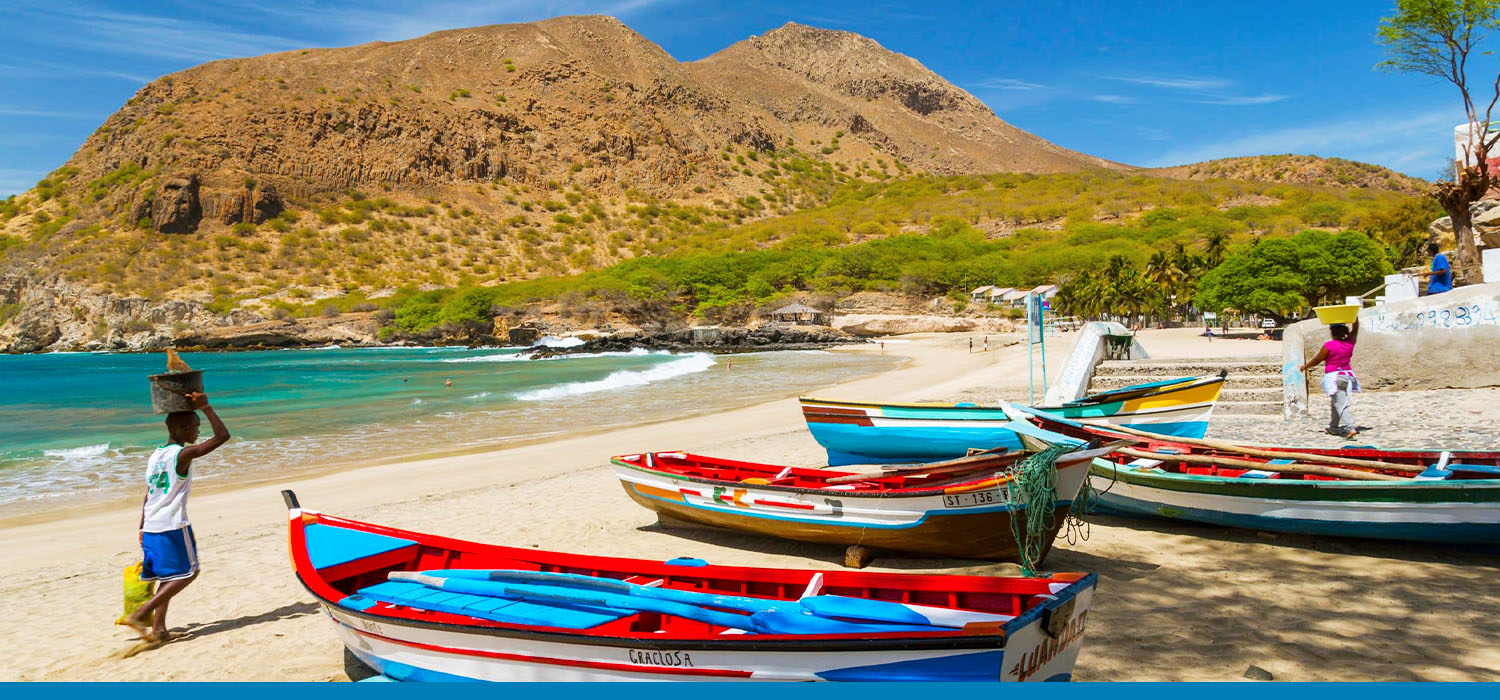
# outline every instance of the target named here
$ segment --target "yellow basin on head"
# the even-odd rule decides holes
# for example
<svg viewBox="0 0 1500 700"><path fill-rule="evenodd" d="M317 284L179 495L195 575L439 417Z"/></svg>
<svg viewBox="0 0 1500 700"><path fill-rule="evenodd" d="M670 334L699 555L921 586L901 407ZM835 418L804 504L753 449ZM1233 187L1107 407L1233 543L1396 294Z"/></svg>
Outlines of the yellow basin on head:
<svg viewBox="0 0 1500 700"><path fill-rule="evenodd" d="M1338 305L1315 307L1314 310L1322 324L1328 325L1339 323L1353 323L1356 319L1361 306L1352 304Z"/></svg>

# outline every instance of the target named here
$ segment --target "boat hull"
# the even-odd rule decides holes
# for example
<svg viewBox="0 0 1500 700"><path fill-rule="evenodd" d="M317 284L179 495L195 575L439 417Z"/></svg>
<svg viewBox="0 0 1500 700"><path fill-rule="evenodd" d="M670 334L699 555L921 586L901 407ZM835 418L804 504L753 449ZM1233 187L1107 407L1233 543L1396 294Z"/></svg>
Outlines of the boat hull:
<svg viewBox="0 0 1500 700"><path fill-rule="evenodd" d="M1109 466L1095 465L1089 476L1101 511L1123 515L1157 517L1223 526L1289 533L1377 539L1465 543L1500 543L1500 480L1422 481L1312 481L1242 478L1156 472L1127 465Z"/></svg>
<svg viewBox="0 0 1500 700"><path fill-rule="evenodd" d="M951 405L910 405L864 403L802 398L801 405L810 433L827 452L830 466L878 462L921 462L964 456L970 449L1021 448L1018 436L1003 426L1011 420L1002 407ZM1120 425L1167 436L1203 438L1223 383L1221 378L1164 388L1150 395L1100 403L1041 409L1069 419L1105 419Z"/></svg>
<svg viewBox="0 0 1500 700"><path fill-rule="evenodd" d="M1038 668L1028 670L1027 656L1037 657L1049 644L1039 622L999 649L977 650L954 649L854 651L720 651L655 642L626 647L545 642L484 636L403 626L363 619L336 605L323 604L344 646L372 669L395 680L418 682L479 681L483 682L756 681L926 681L983 682L1026 680L1049 681L1069 680L1081 645L1077 638L1084 631L1091 591L1076 599L1074 610L1081 610L1054 644L1060 647Z"/></svg>
<svg viewBox="0 0 1500 700"><path fill-rule="evenodd" d="M696 524L786 539L842 545L859 545L887 551L1019 562L1019 553L1012 529L1012 517L1026 509L1024 498L1016 491L1014 507L1005 483L961 492L918 495L862 494L838 491L780 489L743 484L719 484L679 478L617 462L617 474L627 494L639 504L669 518ZM1055 505L1042 555L1047 554L1089 469L1088 463L1082 462L1058 469Z"/></svg>

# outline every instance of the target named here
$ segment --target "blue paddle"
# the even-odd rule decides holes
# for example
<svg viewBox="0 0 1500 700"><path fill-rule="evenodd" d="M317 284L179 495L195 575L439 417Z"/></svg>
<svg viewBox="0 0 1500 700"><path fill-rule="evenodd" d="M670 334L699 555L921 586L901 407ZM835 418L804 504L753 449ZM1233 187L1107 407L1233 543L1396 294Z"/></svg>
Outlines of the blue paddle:
<svg viewBox="0 0 1500 700"><path fill-rule="evenodd" d="M474 578L442 577L412 572L390 572L389 580L410 581L449 592L543 603L562 603L572 605L588 605L665 614L719 626L768 634L835 634L942 631L942 628L923 625L861 624L826 618L810 614L773 609L747 615L711 610L698 605L594 590L584 590L562 586L520 584Z"/></svg>
<svg viewBox="0 0 1500 700"><path fill-rule="evenodd" d="M961 628L970 622L1000 622L1010 620L1011 616L924 606L916 606L896 602L832 595L807 596L795 601L778 600L645 586L616 579L565 573L515 570L426 570L426 576L529 583L607 591L623 595L756 613L763 612L810 613L819 617L911 625Z"/></svg>

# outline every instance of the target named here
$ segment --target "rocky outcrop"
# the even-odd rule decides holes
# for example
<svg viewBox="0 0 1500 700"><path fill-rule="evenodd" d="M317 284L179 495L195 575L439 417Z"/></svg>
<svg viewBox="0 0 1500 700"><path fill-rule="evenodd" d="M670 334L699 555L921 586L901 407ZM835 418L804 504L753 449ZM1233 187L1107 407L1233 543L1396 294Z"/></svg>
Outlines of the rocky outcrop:
<svg viewBox="0 0 1500 700"><path fill-rule="evenodd" d="M1486 248L1500 247L1500 199L1488 199L1473 203L1470 208L1477 247ZM1436 220L1429 225L1429 232L1439 239L1446 239L1454 235L1451 217L1446 216Z"/></svg>
<svg viewBox="0 0 1500 700"><path fill-rule="evenodd" d="M201 197L204 218L215 220L226 225L241 223L261 224L275 217L283 211L284 204L274 185L264 184L257 187L253 186L240 190L221 193L206 194Z"/></svg>
<svg viewBox="0 0 1500 700"><path fill-rule="evenodd" d="M199 196L200 183L197 174L191 174L183 178L170 178L163 181L160 189L150 204L150 216L156 230L165 233L188 233L196 230L202 217L202 211Z"/></svg>
<svg viewBox="0 0 1500 700"><path fill-rule="evenodd" d="M18 310L11 317L0 322L0 352L18 353L69 350L102 350L125 351L155 350L171 346L174 336L194 329L255 322L263 320L258 314L239 310L226 316L216 315L200 303L186 300L153 301L144 298L113 295L81 284L55 279L37 279L25 274L12 274L0 277L0 305Z"/></svg>
<svg viewBox="0 0 1500 700"><path fill-rule="evenodd" d="M175 338L172 344L179 349L192 348L210 350L241 350L301 347L319 347L331 345L357 347L378 345L377 335L379 325L373 312L342 315L330 318L315 318L268 321L244 325L214 327L190 331Z"/></svg>
<svg viewBox="0 0 1500 700"><path fill-rule="evenodd" d="M978 318L958 316L862 314L835 316L831 324L840 331L856 336L869 337L915 333L974 332L1002 333L1015 331L1018 325L1010 319Z"/></svg>
<svg viewBox="0 0 1500 700"><path fill-rule="evenodd" d="M793 326L777 324L768 324L753 328L718 327L710 328L686 328L660 333L627 332L589 340L581 345L569 348L540 347L530 352L532 358L577 353L623 352L638 348L679 352L707 351L714 352L738 352L764 350L818 349L844 344L862 343L866 341L825 326Z"/></svg>

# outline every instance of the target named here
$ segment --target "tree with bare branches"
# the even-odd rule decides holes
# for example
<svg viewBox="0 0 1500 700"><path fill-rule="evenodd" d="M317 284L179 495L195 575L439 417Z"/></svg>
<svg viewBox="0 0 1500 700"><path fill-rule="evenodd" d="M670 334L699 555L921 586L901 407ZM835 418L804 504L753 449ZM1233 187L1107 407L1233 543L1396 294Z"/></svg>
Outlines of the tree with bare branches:
<svg viewBox="0 0 1500 700"><path fill-rule="evenodd" d="M1432 75L1453 84L1460 91L1468 124L1469 153L1456 167L1454 179L1437 181L1430 194L1452 219L1458 252L1455 271L1459 277L1473 281L1480 266L1470 206L1484 196L1496 182L1488 167L1489 152L1500 137L1500 131L1490 132L1491 116L1500 96L1500 69L1479 46L1500 24L1500 0L1396 0L1396 15L1382 19L1377 32L1378 41L1385 47L1387 59L1376 66L1384 70ZM1492 89L1487 103L1476 102L1473 86L1482 90L1484 82L1491 82ZM1484 63L1473 69L1486 75L1477 85L1471 80L1471 58Z"/></svg>

